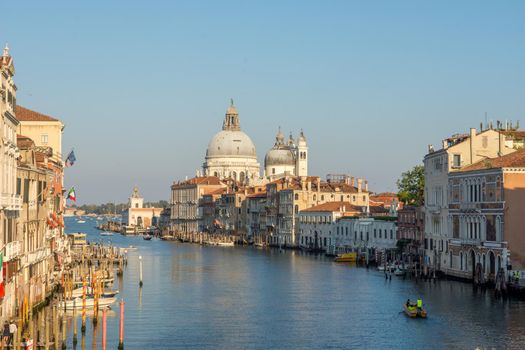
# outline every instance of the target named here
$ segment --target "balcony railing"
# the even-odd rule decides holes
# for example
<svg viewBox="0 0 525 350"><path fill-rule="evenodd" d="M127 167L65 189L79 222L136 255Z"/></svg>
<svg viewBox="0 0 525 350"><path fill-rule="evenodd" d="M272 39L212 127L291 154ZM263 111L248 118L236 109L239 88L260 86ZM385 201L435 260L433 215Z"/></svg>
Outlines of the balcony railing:
<svg viewBox="0 0 525 350"><path fill-rule="evenodd" d="M21 210L22 206L22 200L20 196L12 194L6 193L2 193L0 196L0 205L2 209L7 210Z"/></svg>
<svg viewBox="0 0 525 350"><path fill-rule="evenodd" d="M5 248L4 261L9 261L13 259L14 259L20 255L20 241L15 241L5 244Z"/></svg>

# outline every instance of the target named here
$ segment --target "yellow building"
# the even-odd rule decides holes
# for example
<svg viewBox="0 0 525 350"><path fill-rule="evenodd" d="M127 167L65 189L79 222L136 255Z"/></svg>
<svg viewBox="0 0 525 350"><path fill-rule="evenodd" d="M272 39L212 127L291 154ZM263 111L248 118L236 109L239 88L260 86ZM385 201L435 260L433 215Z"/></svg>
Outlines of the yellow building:
<svg viewBox="0 0 525 350"><path fill-rule="evenodd" d="M21 106L16 106L16 116L20 123L18 127L17 133L28 137L34 141L37 147L50 147L53 151L52 160L62 160L62 133L65 125L59 120L49 116L26 108Z"/></svg>

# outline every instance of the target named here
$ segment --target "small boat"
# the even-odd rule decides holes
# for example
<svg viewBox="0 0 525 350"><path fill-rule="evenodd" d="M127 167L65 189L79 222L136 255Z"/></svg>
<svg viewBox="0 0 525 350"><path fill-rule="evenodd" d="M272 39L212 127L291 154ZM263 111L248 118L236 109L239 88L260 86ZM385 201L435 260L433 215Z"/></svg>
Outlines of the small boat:
<svg viewBox="0 0 525 350"><path fill-rule="evenodd" d="M378 271L385 271L385 266L383 265L379 265L377 268Z"/></svg>
<svg viewBox="0 0 525 350"><path fill-rule="evenodd" d="M77 223L82 224L83 224L87 221L83 220L77 220Z"/></svg>
<svg viewBox="0 0 525 350"><path fill-rule="evenodd" d="M104 231L105 232L101 232L100 235L103 236L112 236L113 234L112 232Z"/></svg>
<svg viewBox="0 0 525 350"><path fill-rule="evenodd" d="M59 305L60 308L70 309L77 308L82 308L83 302L81 297L76 297L78 298L68 300L64 302L64 301L60 302ZM116 301L116 297L102 297L98 299L98 305L100 308L108 306ZM95 303L94 297L87 297L86 300L86 308L93 308Z"/></svg>
<svg viewBox="0 0 525 350"><path fill-rule="evenodd" d="M357 260L357 253L355 252L349 252L351 253L346 253L338 255L336 257L334 260L334 262L356 262Z"/></svg>
<svg viewBox="0 0 525 350"><path fill-rule="evenodd" d="M132 245L128 246L130 247L124 248L128 251L134 251L138 249L138 248Z"/></svg>
<svg viewBox="0 0 525 350"><path fill-rule="evenodd" d="M154 237L151 235L144 235L143 238L144 240L148 240L148 241L152 239Z"/></svg>
<svg viewBox="0 0 525 350"><path fill-rule="evenodd" d="M81 287L73 290L71 294L73 298L81 298L83 294L83 287ZM120 292L117 290L109 290L102 293L101 294L102 297L113 297ZM86 288L86 292L88 297L92 297L92 292L91 288L87 287Z"/></svg>
<svg viewBox="0 0 525 350"><path fill-rule="evenodd" d="M230 247L230 246L232 247L234 246L234 242L217 242L216 246L217 244L217 246Z"/></svg>
<svg viewBox="0 0 525 350"><path fill-rule="evenodd" d="M165 236L161 236L160 239L166 241L171 241L175 240L175 237L171 235L163 235Z"/></svg>
<svg viewBox="0 0 525 350"><path fill-rule="evenodd" d="M427 318L427 313L425 309L423 308L417 308L417 305L413 304L408 305L408 307L406 303L404 304L403 305L405 314L411 318L417 318L415 317L423 318Z"/></svg>
<svg viewBox="0 0 525 350"><path fill-rule="evenodd" d="M404 276L406 273L407 272L399 267L397 267L394 271L394 275L399 276Z"/></svg>

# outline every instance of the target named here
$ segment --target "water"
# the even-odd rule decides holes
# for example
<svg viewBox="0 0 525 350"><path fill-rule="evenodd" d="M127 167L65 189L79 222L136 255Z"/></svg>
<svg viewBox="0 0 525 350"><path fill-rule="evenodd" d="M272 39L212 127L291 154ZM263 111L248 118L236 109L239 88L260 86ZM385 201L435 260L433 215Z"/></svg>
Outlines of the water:
<svg viewBox="0 0 525 350"><path fill-rule="evenodd" d="M195 348L232 349L307 348L311 349L384 348L492 348L525 347L525 302L514 300L503 301L494 299L491 292L474 291L470 284L452 281L424 282L417 283L396 277L386 282L381 272L332 263L331 259L292 251L264 250L253 247L211 247L122 236L100 237L94 227L94 220L79 225L71 218L66 223L68 232L85 231L91 240L111 240L114 245L123 246L135 245L140 249L129 253L129 260L123 277L114 283L126 302L125 349L162 349ZM409 298L421 297L429 313L429 319L409 319L402 312L402 304ZM118 347L118 307L115 303L113 312L108 319L108 349ZM93 348L93 326L89 318L85 346ZM138 255L143 256L144 286L139 288ZM68 347L71 348L71 321L68 325ZM101 331L99 322L96 345L100 348ZM80 317L77 324L80 337Z"/></svg>

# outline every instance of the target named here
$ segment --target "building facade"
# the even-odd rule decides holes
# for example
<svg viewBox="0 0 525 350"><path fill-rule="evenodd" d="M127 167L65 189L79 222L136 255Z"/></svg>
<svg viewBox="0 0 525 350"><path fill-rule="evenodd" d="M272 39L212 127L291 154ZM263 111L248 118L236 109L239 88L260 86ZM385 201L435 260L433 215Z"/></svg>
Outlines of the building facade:
<svg viewBox="0 0 525 350"><path fill-rule="evenodd" d="M449 174L481 160L515 152L514 148L505 145L505 135L499 131L490 129L479 131L471 129L469 134L453 136L442 141L442 149L434 151L433 147L429 147L429 153L424 157L425 179L425 264L440 272L443 267L450 265L447 242L452 236L448 228L449 212L448 188Z"/></svg>
<svg viewBox="0 0 525 350"><path fill-rule="evenodd" d="M147 228L153 225L153 220L158 220L162 212L163 208L144 207L144 198L140 195L138 187L134 187L133 192L128 200L128 208L122 212L122 222L129 228L138 228L140 229Z"/></svg>
<svg viewBox="0 0 525 350"><path fill-rule="evenodd" d="M525 241L521 233L525 224L523 206L525 202L525 149L497 158L488 158L449 175L449 228L451 237L448 243L449 265L443 269L448 274L468 279L481 283L488 281L495 282L498 271L506 279L508 267L517 271L525 270Z"/></svg>

